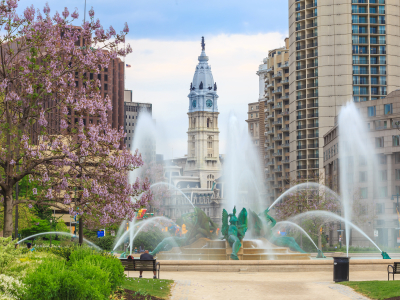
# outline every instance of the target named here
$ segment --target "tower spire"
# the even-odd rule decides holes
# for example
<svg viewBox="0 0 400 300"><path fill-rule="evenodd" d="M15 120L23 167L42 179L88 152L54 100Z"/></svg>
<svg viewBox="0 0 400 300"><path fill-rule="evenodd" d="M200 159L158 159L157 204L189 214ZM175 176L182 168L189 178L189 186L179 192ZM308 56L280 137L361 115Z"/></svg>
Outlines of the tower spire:
<svg viewBox="0 0 400 300"><path fill-rule="evenodd" d="M202 51L205 51L205 46L204 37L203 35L201 44L202 48Z"/></svg>

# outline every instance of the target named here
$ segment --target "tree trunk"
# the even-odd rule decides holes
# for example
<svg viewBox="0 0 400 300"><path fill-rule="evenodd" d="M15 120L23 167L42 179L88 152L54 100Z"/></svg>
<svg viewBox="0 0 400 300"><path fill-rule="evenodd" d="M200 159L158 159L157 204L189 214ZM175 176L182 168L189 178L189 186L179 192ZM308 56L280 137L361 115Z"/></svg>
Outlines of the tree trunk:
<svg viewBox="0 0 400 300"><path fill-rule="evenodd" d="M82 246L83 244L83 217L82 215L79 219L79 245Z"/></svg>
<svg viewBox="0 0 400 300"><path fill-rule="evenodd" d="M9 190L5 192L4 207L4 222L3 235L4 237L8 237L12 236L13 224L13 219L12 221L13 213L13 206L12 189L9 189Z"/></svg>

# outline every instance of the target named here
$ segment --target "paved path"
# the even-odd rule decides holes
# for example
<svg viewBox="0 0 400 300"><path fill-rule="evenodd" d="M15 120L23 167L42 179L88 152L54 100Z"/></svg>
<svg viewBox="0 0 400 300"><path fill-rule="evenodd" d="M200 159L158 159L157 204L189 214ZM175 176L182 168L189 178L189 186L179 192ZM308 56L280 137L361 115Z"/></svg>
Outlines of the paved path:
<svg viewBox="0 0 400 300"><path fill-rule="evenodd" d="M161 272L161 278L175 280L176 284L172 291L172 295L171 300L234 300L239 299L256 300L261 299L286 300L290 299L301 300L367 300L368 298L356 293L351 289L335 283L331 280L333 275L329 272L297 272L291 273L277 272L251 273L239 272L235 273L225 272ZM376 280L387 280L387 272L358 271L360 272L350 272L350 279L353 281ZM150 277L150 272L144 272L145 277Z"/></svg>

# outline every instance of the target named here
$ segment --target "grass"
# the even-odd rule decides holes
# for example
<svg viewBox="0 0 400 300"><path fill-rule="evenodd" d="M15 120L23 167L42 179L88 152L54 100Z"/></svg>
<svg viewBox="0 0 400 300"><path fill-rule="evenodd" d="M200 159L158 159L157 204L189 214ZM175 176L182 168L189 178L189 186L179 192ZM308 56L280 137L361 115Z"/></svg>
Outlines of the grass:
<svg viewBox="0 0 400 300"><path fill-rule="evenodd" d="M373 299L381 300L394 297L400 297L400 280L397 281L372 281L350 282L340 282L340 284L345 285L352 288L357 292L366 296Z"/></svg>
<svg viewBox="0 0 400 300"><path fill-rule="evenodd" d="M142 278L143 279L135 278L126 278L124 284L121 286L125 289L134 291L138 292L138 291L142 294L146 294L164 299L167 299L170 295L170 291L172 286L173 280L152 279Z"/></svg>

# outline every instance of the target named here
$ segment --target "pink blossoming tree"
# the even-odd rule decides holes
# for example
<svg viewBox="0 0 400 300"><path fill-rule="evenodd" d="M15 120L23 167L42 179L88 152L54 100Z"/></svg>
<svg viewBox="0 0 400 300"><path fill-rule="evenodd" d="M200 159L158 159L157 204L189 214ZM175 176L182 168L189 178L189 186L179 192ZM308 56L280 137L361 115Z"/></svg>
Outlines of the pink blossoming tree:
<svg viewBox="0 0 400 300"><path fill-rule="evenodd" d="M14 206L21 203L53 206L61 210L69 210L72 215L84 216L89 224L108 224L118 222L126 218L132 219L136 210L146 205L151 199L148 180L128 184L127 177L128 172L144 164L139 153L131 154L121 143L124 137L123 129L112 128L106 118L113 110L110 99L100 93L100 81L87 75L98 73L109 65L110 60L131 53L131 46L124 47L125 35L129 32L128 25L119 34L111 27L105 31L98 20L94 20L94 9L89 10L90 20L78 27L71 25L78 17L77 10L71 14L67 8L60 14L50 15L50 9L47 3L42 13L29 6L21 16L16 13L18 0L1 0L0 6L0 202L4 207L4 236L10 236L13 228L12 211ZM33 188L34 199L21 199L17 202L13 197L14 186L26 176L40 188ZM93 117L98 121L85 126L84 117ZM82 78L82 87L75 87L75 76ZM79 120L76 124L69 115L73 111ZM85 43L84 47L77 46L82 39Z"/></svg>

